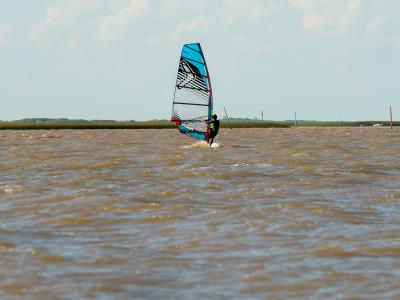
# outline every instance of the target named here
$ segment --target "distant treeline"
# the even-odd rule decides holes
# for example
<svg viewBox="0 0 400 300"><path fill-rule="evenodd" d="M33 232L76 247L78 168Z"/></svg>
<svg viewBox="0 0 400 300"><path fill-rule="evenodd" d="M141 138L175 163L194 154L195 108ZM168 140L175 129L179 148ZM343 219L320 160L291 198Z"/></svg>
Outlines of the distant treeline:
<svg viewBox="0 0 400 300"><path fill-rule="evenodd" d="M0 130L38 130L43 129L47 130L70 129L77 129L81 130L86 129L161 129L176 128L175 123L165 120L141 121L125 121L103 120L81 120L59 119L36 118L34 119L26 119L14 121L0 121ZM246 119L233 119L229 122L224 119L221 122L221 128L228 128L231 126L234 128L287 128L295 126L294 121L266 121ZM383 126L389 126L389 122L379 121L338 122L322 121L297 121L297 126L306 127L337 127L341 126L346 127L370 127L380 123ZM400 126L400 122L393 122L393 126Z"/></svg>
<svg viewBox="0 0 400 300"><path fill-rule="evenodd" d="M346 127L363 127L384 126L390 126L390 122L388 121L340 121L342 122L336 121L311 121L304 120L300 121L297 121L297 126L308 127L341 127L339 126ZM398 121L392 123L393 126L400 126L400 122L396 122ZM285 121L288 122L293 126L294 126L294 121Z"/></svg>

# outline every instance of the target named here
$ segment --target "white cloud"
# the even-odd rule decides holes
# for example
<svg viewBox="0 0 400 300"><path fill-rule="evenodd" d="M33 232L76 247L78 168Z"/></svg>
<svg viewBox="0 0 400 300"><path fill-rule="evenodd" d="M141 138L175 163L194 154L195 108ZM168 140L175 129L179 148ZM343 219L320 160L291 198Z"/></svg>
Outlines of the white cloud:
<svg viewBox="0 0 400 300"><path fill-rule="evenodd" d="M46 8L46 15L45 19L33 28L31 32L31 37L34 42L39 44L47 40L49 36L54 30L67 28L76 22L82 15L86 13L94 10L100 6L100 0L63 0L56 3L47 7Z"/></svg>
<svg viewBox="0 0 400 300"><path fill-rule="evenodd" d="M254 22L264 20L270 16L275 14L280 11L284 6L280 4L266 4L262 1L253 0L249 1L239 1L223 0L220 9L218 13L223 21L224 25L229 26L235 23L246 22Z"/></svg>
<svg viewBox="0 0 400 300"><path fill-rule="evenodd" d="M361 9L363 2L362 0L288 0L290 7L302 10L303 12L303 18L302 20L304 29L322 29L330 26L346 28L356 19Z"/></svg>
<svg viewBox="0 0 400 300"><path fill-rule="evenodd" d="M204 16L200 16L196 18L189 22L184 22L179 25L176 29L172 36L173 39L178 39L183 35L198 30L199 28L203 28L204 24L209 24Z"/></svg>
<svg viewBox="0 0 400 300"><path fill-rule="evenodd" d="M162 22L162 24L158 31L153 31L146 40L153 44L163 41L169 40L175 43L179 40L185 41L196 39L208 39L216 37L221 41L221 36L231 41L233 41L238 30L242 30L251 31L251 35L257 35L259 32L265 39L267 31L271 32L271 26L265 24L269 17L276 14L285 7L281 4L267 4L261 0L236 1L226 0L205 0L198 2L190 2L186 0L172 0L163 2L155 11L156 23Z"/></svg>
<svg viewBox="0 0 400 300"><path fill-rule="evenodd" d="M1 48L5 47L8 43L10 39L11 35L11 30L12 32L11 26L10 26L7 24L1 24L0 22L0 48Z"/></svg>
<svg viewBox="0 0 400 300"><path fill-rule="evenodd" d="M394 36L390 38L389 41L395 46L399 48L400 48L400 36Z"/></svg>
<svg viewBox="0 0 400 300"><path fill-rule="evenodd" d="M261 41L256 41L246 36L242 35L238 36L234 39L234 41L235 45L239 52L243 53L244 54L259 55L264 53L272 49L272 47L269 43Z"/></svg>
<svg viewBox="0 0 400 300"><path fill-rule="evenodd" d="M330 19L329 10L328 12L323 10L323 5L318 5L318 2L315 0L289 0L289 6L295 8L299 9L303 11L303 17L302 22L305 29L317 28L329 23ZM325 6L329 3L325 1Z"/></svg>
<svg viewBox="0 0 400 300"><path fill-rule="evenodd" d="M116 39L121 36L135 19L145 12L149 11L150 6L148 0L130 0L129 4L121 9L115 14L109 15L101 19L98 26L98 37L100 42L106 44Z"/></svg>
<svg viewBox="0 0 400 300"><path fill-rule="evenodd" d="M335 49L330 49L325 52L323 56L325 59L330 60L335 60L342 59L346 54L346 50L342 48L337 48Z"/></svg>
<svg viewBox="0 0 400 300"><path fill-rule="evenodd" d="M149 10L149 3L151 0L60 0L55 3L46 7L46 11L45 18L31 30L31 40L34 45L41 47L50 44L57 45L56 41L60 41L66 49L75 50L82 49L89 45L95 45L99 43L103 45L108 45L118 40L124 34L129 31L132 23L138 17Z"/></svg>
<svg viewBox="0 0 400 300"><path fill-rule="evenodd" d="M182 18L186 13L187 15L188 10L192 8L192 6L187 6L188 1L180 0L171 0L167 1L163 1L159 8L158 8L155 16L159 19L163 20L164 21L168 21Z"/></svg>
<svg viewBox="0 0 400 300"><path fill-rule="evenodd" d="M363 4L362 0L349 0L347 4L347 6L344 12L340 15L339 20L340 25L344 26L345 27L349 25L356 19L360 12L361 8Z"/></svg>
<svg viewBox="0 0 400 300"><path fill-rule="evenodd" d="M380 16L376 16L378 17L375 17L370 21L366 27L364 34L365 37L368 38L374 38L378 36L381 29L384 23L384 19Z"/></svg>

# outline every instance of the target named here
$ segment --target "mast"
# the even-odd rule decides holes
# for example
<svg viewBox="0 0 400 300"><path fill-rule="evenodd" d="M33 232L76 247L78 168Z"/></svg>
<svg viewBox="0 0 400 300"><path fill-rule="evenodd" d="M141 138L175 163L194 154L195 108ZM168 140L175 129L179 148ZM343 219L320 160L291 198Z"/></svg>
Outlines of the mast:
<svg viewBox="0 0 400 300"><path fill-rule="evenodd" d="M209 90L210 94L209 99L209 104L208 102L209 108L208 127L209 127L211 119L211 116L213 112L213 92L212 88L210 75L208 69L206 60L205 60L203 51L199 42L197 44L204 59L204 65L206 72L207 76L206 76L209 86Z"/></svg>

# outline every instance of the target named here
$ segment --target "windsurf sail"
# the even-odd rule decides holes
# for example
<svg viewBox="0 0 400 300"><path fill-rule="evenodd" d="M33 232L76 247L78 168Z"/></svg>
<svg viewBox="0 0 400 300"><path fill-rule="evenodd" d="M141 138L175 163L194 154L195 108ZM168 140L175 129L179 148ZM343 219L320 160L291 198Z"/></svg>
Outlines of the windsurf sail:
<svg viewBox="0 0 400 300"><path fill-rule="evenodd" d="M195 139L200 140L208 141L209 127L213 109L212 90L210 78L203 52L199 43L184 44L181 54L178 71L173 102L172 114L171 121L175 122L180 132Z"/></svg>

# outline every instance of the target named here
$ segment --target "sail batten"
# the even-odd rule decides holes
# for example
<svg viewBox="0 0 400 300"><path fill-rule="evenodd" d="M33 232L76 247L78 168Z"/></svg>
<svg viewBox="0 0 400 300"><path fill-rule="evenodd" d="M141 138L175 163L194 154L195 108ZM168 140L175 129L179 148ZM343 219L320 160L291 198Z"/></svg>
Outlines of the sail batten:
<svg viewBox="0 0 400 300"><path fill-rule="evenodd" d="M175 121L180 132L195 139L208 141L209 126L213 109L212 92L211 84L206 62L201 47L199 43L184 44L181 54L179 64L174 96L173 103L172 116L171 121Z"/></svg>
<svg viewBox="0 0 400 300"><path fill-rule="evenodd" d="M207 106L208 108L208 104L191 103L184 102L174 102L174 104L190 105L201 106Z"/></svg>

